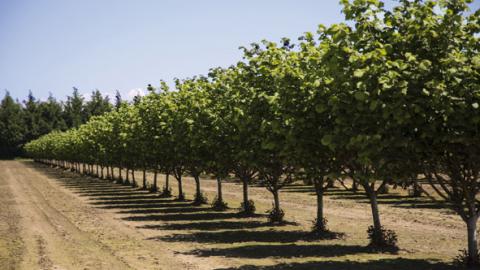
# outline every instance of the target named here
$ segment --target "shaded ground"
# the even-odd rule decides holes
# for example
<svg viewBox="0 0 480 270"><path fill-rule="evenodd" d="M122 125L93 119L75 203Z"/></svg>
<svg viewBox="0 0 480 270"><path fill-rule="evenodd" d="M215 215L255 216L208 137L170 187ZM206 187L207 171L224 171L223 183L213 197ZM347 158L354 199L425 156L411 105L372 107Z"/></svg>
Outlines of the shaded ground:
<svg viewBox="0 0 480 270"><path fill-rule="evenodd" d="M17 251L24 250L20 269L143 269L361 269L453 269L447 264L465 244L464 227L462 221L439 204L423 199L405 199L402 192L382 196L380 210L385 227L396 231L399 235L401 249L398 254L378 253L367 248L366 229L371 224L369 207L363 194L355 194L339 189L329 191L325 201L325 209L330 229L345 233L344 239L324 240L312 239L308 232L315 213L314 191L311 187L300 185L291 185L281 192L281 201L289 223L281 226L272 226L266 222L265 211L271 207L271 196L263 187L255 187L250 190L251 197L256 203L258 215L247 218L237 214L235 208L221 213L211 210L208 205L192 206L190 201L176 201L172 198L161 198L157 195L129 187L87 177L79 177L71 173L38 165L31 162L6 161L0 163L0 191L15 199L16 206L12 201L8 201L20 215L18 233L12 232L0 235L21 235L24 242ZM230 207L238 207L241 199L241 186L234 183L224 183L224 196ZM215 196L216 182L204 179L201 185L209 199ZM194 181L186 176L183 187L189 199L194 192ZM172 192L176 194L176 181L171 178ZM2 183L6 183L10 190L3 189ZM0 259L6 253L0 248ZM142 178L139 172L137 181Z"/></svg>

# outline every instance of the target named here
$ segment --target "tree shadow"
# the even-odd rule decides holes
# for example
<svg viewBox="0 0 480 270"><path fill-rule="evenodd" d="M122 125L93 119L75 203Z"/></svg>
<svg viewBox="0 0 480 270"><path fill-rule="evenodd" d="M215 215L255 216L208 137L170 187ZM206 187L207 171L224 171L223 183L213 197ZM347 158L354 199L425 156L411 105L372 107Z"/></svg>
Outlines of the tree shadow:
<svg viewBox="0 0 480 270"><path fill-rule="evenodd" d="M200 222L178 223L159 225L150 225L138 226L138 228L148 229L169 230L200 230L213 231L217 230L240 229L253 229L267 227L272 227L272 224L267 222L255 221L216 221L214 222ZM280 224L276 226L285 226Z"/></svg>
<svg viewBox="0 0 480 270"><path fill-rule="evenodd" d="M92 198L91 204L98 205L122 205L143 204L153 204L158 203L174 205L180 203L182 203L181 202L173 200L166 200L162 198L158 197L151 199L135 199L129 200L128 198L124 198L121 200L110 200L94 201ZM186 203L187 205L191 205L191 203Z"/></svg>
<svg viewBox="0 0 480 270"><path fill-rule="evenodd" d="M148 209L124 210L116 212L122 214L153 214L158 213L156 214L165 213L192 213L209 211L211 209L209 208L196 208L190 207L192 208L177 207L173 207L172 205L172 208ZM189 206L191 205L187 205L187 207Z"/></svg>
<svg viewBox="0 0 480 270"><path fill-rule="evenodd" d="M159 195L149 194L151 193L140 194L136 193L138 194L130 195L124 195L112 194L108 196L103 196L91 195L91 200L100 201L123 201L142 200L147 199L151 200L153 199L161 201L167 201L157 196Z"/></svg>
<svg viewBox="0 0 480 270"><path fill-rule="evenodd" d="M283 243L303 241L317 241L318 239L311 236L310 232L300 231L278 231L270 229L265 231L257 231L239 230L231 231L209 232L200 232L188 234L176 234L151 238L154 240L160 240L170 242L188 242L211 243L224 243L255 242Z"/></svg>
<svg viewBox="0 0 480 270"><path fill-rule="evenodd" d="M190 207L192 203L184 202L162 203L158 203L144 202L146 203L126 204L119 203L109 204L97 204L96 208L105 209L146 209L159 208L180 207Z"/></svg>
<svg viewBox="0 0 480 270"><path fill-rule="evenodd" d="M346 261L305 262L295 263L284 263L275 265L267 266L243 265L245 266L226 268L218 268L215 270L286 270L284 269L293 270L311 270L315 269L324 270L397 270L447 270L460 269L448 264L436 261L430 261L419 259L395 258L397 259L388 259L372 260L364 262Z"/></svg>
<svg viewBox="0 0 480 270"><path fill-rule="evenodd" d="M367 247L355 245L351 246L347 245L331 245L315 244L309 245L290 244L286 245L250 245L228 248L198 249L185 253L189 255L196 255L202 257L216 256L240 258L259 259L272 257L277 258L287 258L310 257L333 257L364 253L373 253L375 252Z"/></svg>
<svg viewBox="0 0 480 270"><path fill-rule="evenodd" d="M133 216L122 218L123 220L132 221L190 221L199 220L232 219L245 218L237 213L232 213L210 212L205 213L181 214L171 214L155 215L151 215Z"/></svg>

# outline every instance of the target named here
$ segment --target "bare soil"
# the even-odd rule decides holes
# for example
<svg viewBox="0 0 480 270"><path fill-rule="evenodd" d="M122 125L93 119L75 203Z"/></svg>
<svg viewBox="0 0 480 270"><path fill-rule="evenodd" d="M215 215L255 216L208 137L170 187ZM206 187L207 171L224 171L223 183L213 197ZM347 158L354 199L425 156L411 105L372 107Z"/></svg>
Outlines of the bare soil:
<svg viewBox="0 0 480 270"><path fill-rule="evenodd" d="M1 269L328 269L454 269L448 264L466 245L466 228L460 218L442 205L425 198L416 199L407 197L405 191L395 190L380 197L380 211L384 226L398 233L400 250L397 254L377 252L369 249L366 231L371 222L370 209L364 194L336 188L329 191L325 199L325 211L330 230L346 234L342 239L324 240L314 239L308 233L316 212L314 189L299 183L281 190L281 205L286 214L287 224L274 226L268 223L265 212L271 207L272 197L264 187L252 187L249 194L256 204L258 215L246 218L237 214L242 195L241 185L231 182L223 183L224 198L231 208L223 212L212 211L209 205L192 206L190 201L177 201L172 198L162 198L146 191L88 177L81 177L73 173L36 164L30 161L0 161L0 265ZM203 191L211 201L216 193L216 182L205 178L201 180ZM184 177L184 191L191 200L195 186L192 178ZM172 191L176 194L176 181L170 176ZM159 177L159 186L164 185L164 178ZM141 173L137 172L136 179L141 183Z"/></svg>

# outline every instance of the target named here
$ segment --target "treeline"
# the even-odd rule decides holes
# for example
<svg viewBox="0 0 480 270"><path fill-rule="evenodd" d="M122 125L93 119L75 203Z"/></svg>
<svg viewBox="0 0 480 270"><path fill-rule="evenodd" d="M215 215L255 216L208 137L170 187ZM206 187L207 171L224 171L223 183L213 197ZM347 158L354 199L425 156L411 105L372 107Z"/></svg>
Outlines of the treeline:
<svg viewBox="0 0 480 270"><path fill-rule="evenodd" d="M67 97L67 101L57 101L53 96L49 96L46 101L37 100L31 92L29 94L26 100L22 102L13 99L7 91L0 105L0 158L11 158L22 155L22 146L27 142L38 138L55 130L60 131L64 131L72 128L76 128L85 123L93 116L104 114L113 108L108 96L104 98L99 90L93 91L88 102L79 94L78 89L74 88L72 95ZM117 92L115 103L118 108L122 102L120 94Z"/></svg>
<svg viewBox="0 0 480 270"><path fill-rule="evenodd" d="M333 181L352 180L352 189L363 188L369 200L372 214L372 225L368 230L371 245L378 248L395 248L397 240L396 234L382 226L376 195L388 184L415 185L420 177L429 182L437 197L448 201L468 226L468 251L463 259L469 265L479 265L478 243L476 226L480 213L480 40L480 10L466 16L469 1L455 0L433 1L415 1L401 0L393 10L385 10L382 2L374 0L357 0L352 3L342 1L345 18L352 22L319 27L317 35L307 33L295 44L284 38L280 44L266 41L243 48L244 60L228 68L213 68L208 75L177 81L173 92L164 83L157 89L149 85L149 94L131 105L125 105L102 116L94 117L84 125L68 131L51 133L26 145L29 155L38 160L103 178L112 179L114 168L118 170L119 182L137 185L133 170L144 171L142 187L157 191L157 173L172 175L178 184L178 199L184 199L182 177L188 174L194 178L197 186L194 202L200 204L206 201L201 191L201 173L213 174L218 183L218 193L212 205L218 210L227 207L222 197L222 181L234 174L243 184L242 213L248 214L256 210L248 195L248 185L254 181L260 182L272 194L273 206L268 218L273 222L281 222L284 216L279 191L294 180L302 179L316 189L317 213L314 230L318 234L329 233L323 210L323 194ZM146 169L154 172L153 186L147 187L145 177ZM166 183L163 193L168 194L170 189Z"/></svg>

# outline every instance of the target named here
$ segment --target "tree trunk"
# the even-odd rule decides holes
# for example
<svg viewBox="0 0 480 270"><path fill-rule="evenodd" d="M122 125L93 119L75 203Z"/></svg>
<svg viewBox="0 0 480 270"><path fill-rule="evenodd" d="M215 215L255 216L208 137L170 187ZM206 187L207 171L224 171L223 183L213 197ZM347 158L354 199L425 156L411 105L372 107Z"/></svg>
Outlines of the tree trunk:
<svg viewBox="0 0 480 270"><path fill-rule="evenodd" d="M200 198L201 194L200 179L198 174L195 174L194 177L195 182L196 186L196 198Z"/></svg>
<svg viewBox="0 0 480 270"><path fill-rule="evenodd" d="M274 207L277 213L281 212L280 211L280 205L279 194L278 190L274 190L272 191L274 198Z"/></svg>
<svg viewBox="0 0 480 270"><path fill-rule="evenodd" d="M129 170L130 169L126 168L126 183L130 182L129 181Z"/></svg>
<svg viewBox="0 0 480 270"><path fill-rule="evenodd" d="M183 199L184 195L183 197L182 179L182 175L180 174L177 179L178 185L178 195L179 193L178 197L179 199Z"/></svg>
<svg viewBox="0 0 480 270"><path fill-rule="evenodd" d="M152 190L155 191L157 191L158 187L157 186L157 178L158 174L157 170L154 170L154 173L153 186Z"/></svg>
<svg viewBox="0 0 480 270"><path fill-rule="evenodd" d="M334 188L335 187L334 184L334 179L330 178L326 181L328 181L327 186L327 188Z"/></svg>
<svg viewBox="0 0 480 270"><path fill-rule="evenodd" d="M147 182L146 175L146 171L147 170L143 169L143 180L142 178L143 182L142 187L143 189L147 189Z"/></svg>
<svg viewBox="0 0 480 270"><path fill-rule="evenodd" d="M317 217L316 226L321 225L321 229L320 227L319 229L325 230L324 223L324 212L323 201L324 189L323 184L324 186L324 182L323 178L319 179L314 179L314 183L315 187L317 202Z"/></svg>
<svg viewBox="0 0 480 270"><path fill-rule="evenodd" d="M169 188L169 173L167 173L166 176L166 182L165 187L167 191Z"/></svg>
<svg viewBox="0 0 480 270"><path fill-rule="evenodd" d="M133 169L131 170L132 178L132 187L136 187L137 186L135 176L135 170Z"/></svg>
<svg viewBox="0 0 480 270"><path fill-rule="evenodd" d="M114 167L112 166L110 166L112 180L115 180L114 173Z"/></svg>
<svg viewBox="0 0 480 270"><path fill-rule="evenodd" d="M374 228L377 232L381 231L381 223L379 214L377 196L374 190L367 184L365 185L364 186L365 190L369 198L371 207L373 222Z"/></svg>
<svg viewBox="0 0 480 270"><path fill-rule="evenodd" d="M420 185L417 181L414 181L413 186L412 198L413 197L421 197L422 193L422 189Z"/></svg>
<svg viewBox="0 0 480 270"><path fill-rule="evenodd" d="M479 260L478 259L478 250L477 229L476 231L477 226L478 216L474 215L467 220L468 242L468 251L469 261L472 266L474 265L476 266L480 264Z"/></svg>
<svg viewBox="0 0 480 270"><path fill-rule="evenodd" d="M249 182L248 178L244 177L243 179L242 177L243 189L243 201L245 206L247 206L249 202L248 189L248 182Z"/></svg>
<svg viewBox="0 0 480 270"><path fill-rule="evenodd" d="M355 180L351 180L353 181L352 184L352 190L353 192L357 192L358 190L358 182Z"/></svg>
<svg viewBox="0 0 480 270"><path fill-rule="evenodd" d="M217 177L217 199L219 202L223 202L222 185L221 178L219 177Z"/></svg>

